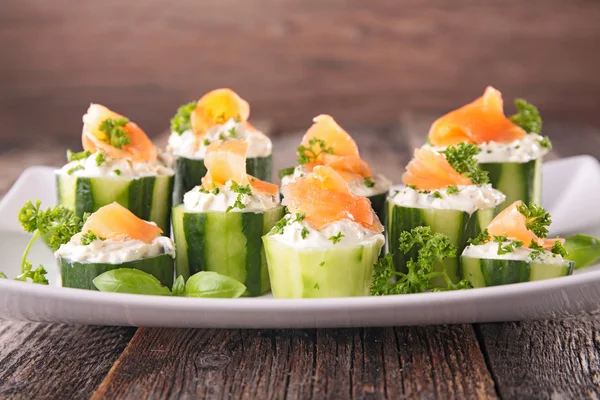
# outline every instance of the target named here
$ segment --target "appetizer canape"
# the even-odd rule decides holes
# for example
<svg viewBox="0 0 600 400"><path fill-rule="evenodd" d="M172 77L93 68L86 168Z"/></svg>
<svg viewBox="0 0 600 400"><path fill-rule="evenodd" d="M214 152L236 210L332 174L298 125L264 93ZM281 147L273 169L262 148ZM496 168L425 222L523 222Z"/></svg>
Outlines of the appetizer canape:
<svg viewBox="0 0 600 400"><path fill-rule="evenodd" d="M114 202L101 208L88 217L82 228L80 233L75 234L67 243L61 245L55 254L58 264L62 286L66 287L97 290L93 283L93 279L105 272L116 269L125 268L138 269L154 276L164 285L170 288L173 284L174 270L175 247L171 239L162 235L163 231L156 224L142 220L118 203Z"/></svg>
<svg viewBox="0 0 600 400"><path fill-rule="evenodd" d="M247 142L240 140L230 140L226 141L214 140L206 150L205 164L207 171L200 185L185 193L183 204L173 207L173 229L177 252L177 275L182 275L185 279L200 271L213 271L240 281L247 287L247 295L257 296L266 292L270 288L267 268L261 236L269 231L282 217L284 213L279 201L279 189L277 185L262 181L246 173L246 155L249 146Z"/></svg>
<svg viewBox="0 0 600 400"><path fill-rule="evenodd" d="M501 205L501 209L518 200L541 204L541 176L542 158L552 148L549 139L541 136L542 121L537 108L521 99L515 101L518 113L510 117L504 115L503 100L500 92L492 87L488 87L482 97L464 106L441 117L432 124L428 138L428 143L438 149L463 142L476 144L481 151L476 156L482 168L488 172L491 185L506 195L506 201Z"/></svg>
<svg viewBox="0 0 600 400"><path fill-rule="evenodd" d="M101 105L92 104L83 117L82 143L84 151L79 153L67 152L68 164L56 171L58 203L74 211L80 217L115 201L127 208L140 218L155 222L163 231L168 232L174 172L158 159L157 150L145 133L134 123Z"/></svg>
<svg viewBox="0 0 600 400"><path fill-rule="evenodd" d="M266 135L259 131L248 122L250 111L249 104L230 89L216 89L206 94L197 101L181 106L171 121L171 133L168 144L167 150L175 159L175 168L176 173L173 197L174 205L182 203L184 194L200 184L207 171L204 162L206 152L209 145L216 140L242 139L248 143L248 151L246 163L247 173L258 179L270 182L272 178L272 143Z"/></svg>
<svg viewBox="0 0 600 400"><path fill-rule="evenodd" d="M314 123L305 134L297 151L299 165L294 168L287 168L279 172L283 186L312 171L315 166L320 165L329 166L339 173L347 183L353 193L359 196L367 197L370 201L379 218L383 218L383 213L385 209L385 201L392 183L382 175L373 173L367 163L360 158L358 147L355 142L347 132L341 128L330 115L320 115L314 118Z"/></svg>
<svg viewBox="0 0 600 400"><path fill-rule="evenodd" d="M504 201L505 196L487 183L487 176L477 165L474 155L478 151L474 145L461 143L457 147L451 146L446 149L443 154L428 148L415 149L414 157L407 166L402 179L407 186L388 199L388 210L386 224L389 251L393 256L394 265L398 271L406 272L406 264L409 259L416 259L416 255L411 252L404 254L396 249L402 233L419 226L430 226L433 232L438 232L447 235L460 254L467 244L467 240L477 237L488 225L496 213L496 207ZM457 282L460 277L459 256L444 260L447 272L453 282ZM445 280L435 279L432 286L445 286Z"/></svg>
<svg viewBox="0 0 600 400"><path fill-rule="evenodd" d="M283 187L284 203L290 212L263 238L265 246L273 295L277 298L302 298L364 296L369 294L373 269L384 243L383 228L368 199L354 194L350 190L345 180L332 168L325 166L315 166L312 171Z"/></svg>
<svg viewBox="0 0 600 400"><path fill-rule="evenodd" d="M574 262L568 260L567 252L563 247L564 239L547 239L547 226L551 225L550 215L541 207L533 205L528 206L520 201L516 201L496 216L482 235L474 240L462 253L462 265L463 277L469 280L474 287L482 287L541 280L570 275L573 271Z"/></svg>

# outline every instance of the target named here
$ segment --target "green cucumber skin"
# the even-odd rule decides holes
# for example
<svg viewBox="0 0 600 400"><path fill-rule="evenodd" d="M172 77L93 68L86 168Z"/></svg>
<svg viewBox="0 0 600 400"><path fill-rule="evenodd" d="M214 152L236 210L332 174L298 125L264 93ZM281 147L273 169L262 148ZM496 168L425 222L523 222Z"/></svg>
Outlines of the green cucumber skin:
<svg viewBox="0 0 600 400"><path fill-rule="evenodd" d="M461 263L463 270L464 278L469 280L475 288L510 284L542 280L571 275L574 268L574 263L570 261L566 261L562 264L548 264L517 260L482 259L467 257L461 257Z"/></svg>
<svg viewBox="0 0 600 400"><path fill-rule="evenodd" d="M127 208L140 218L146 220L154 222L167 234L170 229L171 195L173 186L174 176L145 177L133 179L117 177L100 177L88 178L56 174L57 196L57 203L75 211L76 215L82 216L86 213L93 213L103 206L116 202Z"/></svg>
<svg viewBox="0 0 600 400"><path fill-rule="evenodd" d="M267 265L261 237L269 231L283 215L283 207L280 206L264 213L240 212L209 212L203 213L186 211L184 205L178 205L173 208L173 230L177 253L177 276L182 275L185 279L194 274L201 271L213 271L236 279L245 284L247 288L246 295L253 296L261 295L270 289L270 285Z"/></svg>
<svg viewBox="0 0 600 400"><path fill-rule="evenodd" d="M381 222L385 221L386 211L387 206L386 205L386 200L388 196L387 190L386 192L370 196L368 198L371 202L372 207Z"/></svg>
<svg viewBox="0 0 600 400"><path fill-rule="evenodd" d="M483 170L487 171L492 186L506 195L506 199L498 208L499 212L516 201L521 200L527 204L531 203L538 204L542 204L542 157L525 163L479 163Z"/></svg>
<svg viewBox="0 0 600 400"><path fill-rule="evenodd" d="M382 246L378 243L348 247L329 247L325 249L308 249L301 251L293 247L274 239L272 235L264 235L263 240L266 251L272 290L274 297L279 299L286 298L326 298L360 296L368 296L371 284L373 265L377 262Z"/></svg>
<svg viewBox="0 0 600 400"><path fill-rule="evenodd" d="M97 290L93 283L93 279L105 272L116 269L125 268L129 268L141 270L154 276L166 287L171 288L174 280L174 259L168 254L164 254L154 257L126 262L121 264L95 263L78 262L63 258L58 258L57 261L61 274L62 287L77 288L91 290Z"/></svg>
<svg viewBox="0 0 600 400"><path fill-rule="evenodd" d="M175 182L173 192L173 206L183 203L184 194L200 184L202 179L207 172L203 159L191 159L183 157L178 157L175 162L174 171L175 169ZM246 169L247 173L258 179L271 182L272 178L272 155L264 157L254 157L246 159Z"/></svg>
<svg viewBox="0 0 600 400"><path fill-rule="evenodd" d="M407 231L419 226L430 226L433 232L437 232L448 235L453 245L457 246L457 255L460 255L467 245L469 239L477 237L482 231L486 229L495 214L495 208L479 210L470 215L466 212L455 210L427 209L413 208L398 206L388 199L387 204L388 214L385 222L387 234L388 251L392 254L394 265L398 271L407 272L406 264L409 259L417 259L417 252L415 248L405 255L398 250L400 236L402 232ZM460 256L443 261L447 272L452 281L456 283L462 278ZM438 277L431 280L432 287L445 287L444 278Z"/></svg>

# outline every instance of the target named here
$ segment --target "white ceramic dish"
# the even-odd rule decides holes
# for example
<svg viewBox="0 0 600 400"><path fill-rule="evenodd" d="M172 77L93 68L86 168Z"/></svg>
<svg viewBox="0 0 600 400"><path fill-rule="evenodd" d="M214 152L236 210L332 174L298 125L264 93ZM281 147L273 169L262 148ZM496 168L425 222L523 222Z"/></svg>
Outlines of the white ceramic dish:
<svg viewBox="0 0 600 400"><path fill-rule="evenodd" d="M573 276L543 281L460 291L381 297L291 300L276 300L271 297L232 299L201 299L175 298L105 293L52 286L47 287L0 279L0 319L89 324L177 327L254 328L290 328L375 326L486 322L536 318L549 318L580 313L592 313L600 309L600 269L589 268ZM579 156L544 164L544 203L554 217L553 234L567 234L579 232L600 236L600 165L593 157ZM39 198L46 205L53 205L55 201L54 178L50 167L33 167L26 170L0 203L0 269L10 276L18 275L21 253L29 237L22 232L16 219L17 211L26 200ZM30 258L34 263L42 263L49 268L55 264L51 252L40 243L34 247ZM52 269L50 277L51 284L56 280Z"/></svg>

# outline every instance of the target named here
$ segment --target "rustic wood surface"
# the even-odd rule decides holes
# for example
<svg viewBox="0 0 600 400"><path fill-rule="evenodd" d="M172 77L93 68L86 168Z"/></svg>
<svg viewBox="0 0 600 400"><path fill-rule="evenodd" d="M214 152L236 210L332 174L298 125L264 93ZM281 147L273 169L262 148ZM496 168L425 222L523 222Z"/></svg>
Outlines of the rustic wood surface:
<svg viewBox="0 0 600 400"><path fill-rule="evenodd" d="M90 101L104 103L127 115L152 134L164 130L176 107L216 87L232 87L251 102L253 118L272 118L277 129L302 129L317 113L329 112L345 123L393 122L400 111L448 109L480 95L487 84L494 84L510 99L522 95L540 106L546 115L580 121L599 121L597 105L600 101L600 54L597 50L600 39L600 2L593 0L489 0L485 1L447 0L302 0L184 0L173 2L154 0L124 1L3 0L0 15L0 54L4 55L0 64L0 138L6 145L68 137L80 128L80 118Z"/></svg>
<svg viewBox="0 0 600 400"><path fill-rule="evenodd" d="M248 398L298 399L315 398L408 398L412 399L457 398L551 399L562 398L597 398L600 394L600 320L596 315L562 320L513 322L490 324L416 327L298 330L141 329L113 327L89 327L0 322L0 398L86 398L103 399L126 398ZM421 144L432 116L405 113L395 124L352 129L364 157L377 169L397 182L414 146ZM583 153L600 157L600 131L592 127L548 122L544 130L555 142L554 157ZM59 165L64 162L64 148L10 149L0 156L0 193L4 192L27 164ZM300 132L272 137L276 148L275 167L280 168L289 164L299 139Z"/></svg>

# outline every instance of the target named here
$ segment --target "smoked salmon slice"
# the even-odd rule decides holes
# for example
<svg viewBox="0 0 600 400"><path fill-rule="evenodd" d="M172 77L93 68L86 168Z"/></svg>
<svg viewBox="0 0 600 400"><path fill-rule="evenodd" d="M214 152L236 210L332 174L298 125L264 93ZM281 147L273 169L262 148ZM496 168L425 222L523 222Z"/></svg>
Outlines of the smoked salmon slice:
<svg viewBox="0 0 600 400"><path fill-rule="evenodd" d="M207 172L202 181L202 185L205 189L210 190L216 185L221 186L225 185L228 181L232 181L242 185L250 185L253 191L268 194L274 196L278 194L279 190L278 185L272 184L258 179L246 173L246 156L248 148L248 143L243 140L229 140L225 141L217 140L210 143L206 151L204 162Z"/></svg>
<svg viewBox="0 0 600 400"><path fill-rule="evenodd" d="M502 236L506 235L508 238L521 241L524 247L529 247L532 240L546 249L551 249L557 240L563 242L563 239L553 239L539 238L535 233L528 229L526 225L527 219L517 208L524 203L519 200L510 205L497 215L490 223L488 227L488 233L492 236Z"/></svg>
<svg viewBox="0 0 600 400"><path fill-rule="evenodd" d="M304 214L304 220L315 229L319 230L333 222L344 219L348 219L357 223L368 229L378 232L383 232L383 227L373 210L370 202L367 198L353 194L349 189L345 180L333 169L327 166L315 166L312 173L306 175L283 187L284 200L283 204L287 206L290 212Z"/></svg>
<svg viewBox="0 0 600 400"><path fill-rule="evenodd" d="M515 124L505 116L503 108L503 101L501 93L489 85L481 97L470 103L439 118L432 125L429 132L429 140L433 146L449 146L464 142L478 144L492 141L502 143L508 143L521 138L526 134L525 130Z"/></svg>
<svg viewBox="0 0 600 400"><path fill-rule="evenodd" d="M454 170L445 157L445 156L433 150L425 148L417 148L414 152L414 157L406 167L406 171L402 177L404 184L416 187L421 190L434 190L443 189L449 186L456 185L472 185L470 179Z"/></svg>
<svg viewBox="0 0 600 400"><path fill-rule="evenodd" d="M100 208L88 217L82 228L83 233L90 231L99 237L107 239L116 238L127 236L132 239L150 243L158 236L162 234L163 230L154 224L143 220L134 215L131 211L116 202L114 202Z"/></svg>
<svg viewBox="0 0 600 400"><path fill-rule="evenodd" d="M101 129L103 123L108 120L116 120L125 119L125 117L110 110L106 107L98 104L91 104L83 118L82 145L84 150L93 153L97 151L102 151L112 158L126 158L141 162L155 161L157 158L156 148L142 129L136 124L130 121L125 124L122 128L128 138L129 143L124 145L120 148L111 145L109 135Z"/></svg>
<svg viewBox="0 0 600 400"><path fill-rule="evenodd" d="M197 135L201 136L205 134L207 130L213 126L223 124L232 118L237 121L246 122L249 117L250 111L249 104L236 93L233 90L226 88L217 89L207 93L198 100L195 110L190 115L190 120L193 132Z"/></svg>

